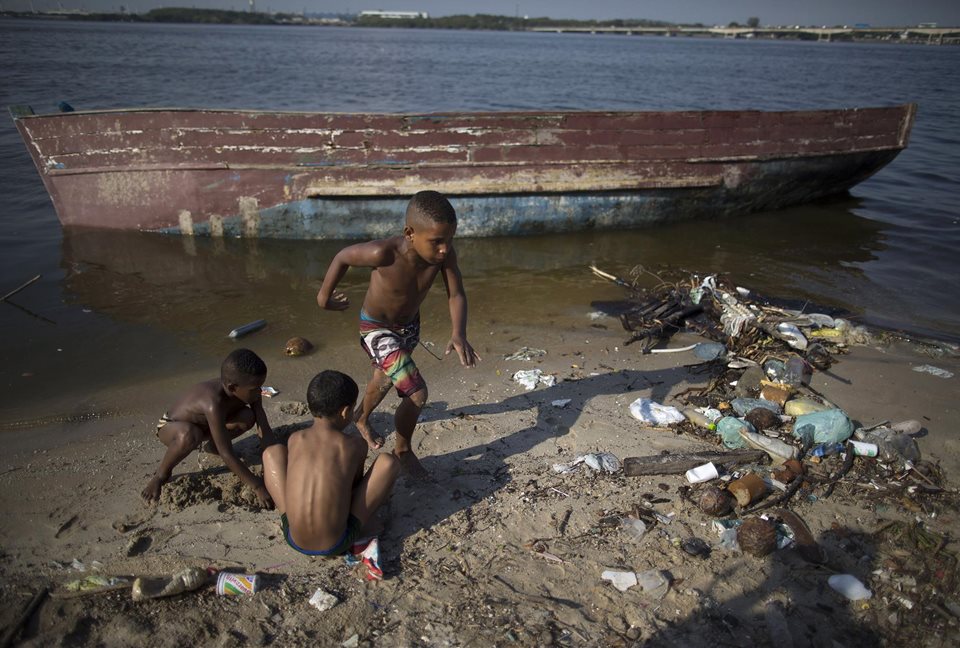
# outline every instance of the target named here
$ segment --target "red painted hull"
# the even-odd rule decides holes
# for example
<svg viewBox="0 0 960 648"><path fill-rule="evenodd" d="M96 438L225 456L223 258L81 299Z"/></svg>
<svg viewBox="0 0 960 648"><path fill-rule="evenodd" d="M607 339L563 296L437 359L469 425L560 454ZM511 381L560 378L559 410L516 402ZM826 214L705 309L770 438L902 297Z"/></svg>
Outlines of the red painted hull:
<svg viewBox="0 0 960 648"><path fill-rule="evenodd" d="M744 212L782 207L844 191L888 163L907 143L917 106L910 104L899 107L811 111L464 113L412 115L303 113L162 109L101 111L15 116L15 120L64 225L198 234L352 239L396 231L406 198L422 189L436 189L451 197L461 216L461 234L482 236L597 227L632 227L671 219Z"/></svg>

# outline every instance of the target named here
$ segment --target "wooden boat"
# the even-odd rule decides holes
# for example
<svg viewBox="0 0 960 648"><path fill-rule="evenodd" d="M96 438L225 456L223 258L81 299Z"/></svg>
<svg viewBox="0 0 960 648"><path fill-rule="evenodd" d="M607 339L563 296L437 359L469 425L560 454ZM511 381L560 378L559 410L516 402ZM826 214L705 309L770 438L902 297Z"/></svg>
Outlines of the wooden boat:
<svg viewBox="0 0 960 648"><path fill-rule="evenodd" d="M173 109L103 110L36 115L28 108L10 109L63 225L131 229L190 235L335 239L377 237L399 232L408 196L425 188L448 194L459 214L458 236L494 236L604 228L631 228L688 218L720 216L780 208L843 193L890 162L907 144L917 105L891 107L781 112L749 111L615 112L505 112L413 114L342 114Z"/></svg>

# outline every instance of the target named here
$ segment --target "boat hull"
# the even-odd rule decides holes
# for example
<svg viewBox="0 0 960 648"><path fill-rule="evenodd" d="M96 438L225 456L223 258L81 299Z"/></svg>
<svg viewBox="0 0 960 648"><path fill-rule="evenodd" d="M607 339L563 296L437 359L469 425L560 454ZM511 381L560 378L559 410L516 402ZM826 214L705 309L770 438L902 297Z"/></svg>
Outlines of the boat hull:
<svg viewBox="0 0 960 648"><path fill-rule="evenodd" d="M916 110L913 104L889 108L785 112L740 111L639 113L481 113L413 115L366 115L173 110L98 111L14 117L63 225L199 235L287 238L371 238L397 233L409 196L421 189L435 189L448 195L459 213L458 236L514 235L602 228L632 228L691 218L726 216L791 206L843 193L887 164L906 146Z"/></svg>

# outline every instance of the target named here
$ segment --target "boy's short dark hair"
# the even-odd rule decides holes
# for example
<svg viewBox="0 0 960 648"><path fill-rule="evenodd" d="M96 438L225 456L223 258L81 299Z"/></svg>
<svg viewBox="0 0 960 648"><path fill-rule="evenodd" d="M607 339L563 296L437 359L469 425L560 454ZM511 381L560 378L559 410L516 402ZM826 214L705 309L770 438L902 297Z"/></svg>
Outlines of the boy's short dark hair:
<svg viewBox="0 0 960 648"><path fill-rule="evenodd" d="M221 380L227 383L239 385L245 385L254 383L259 379L265 377L267 373L267 367L262 359L249 349L241 348L230 353L221 365Z"/></svg>
<svg viewBox="0 0 960 648"><path fill-rule="evenodd" d="M359 392L356 382L349 376L341 372L333 370L326 370L316 375L310 382L307 392L307 402L312 415L316 417L326 417L333 416L346 406L351 406L356 402Z"/></svg>
<svg viewBox="0 0 960 648"><path fill-rule="evenodd" d="M457 225L457 218L455 210L447 198L438 192L430 190L417 192L408 203L406 214L407 218L415 217L436 223Z"/></svg>

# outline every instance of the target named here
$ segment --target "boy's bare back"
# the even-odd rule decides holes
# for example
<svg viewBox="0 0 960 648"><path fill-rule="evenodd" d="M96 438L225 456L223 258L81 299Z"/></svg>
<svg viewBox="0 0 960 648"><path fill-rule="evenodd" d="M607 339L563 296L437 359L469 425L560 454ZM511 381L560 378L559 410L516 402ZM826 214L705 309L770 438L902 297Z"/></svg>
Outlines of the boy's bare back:
<svg viewBox="0 0 960 648"><path fill-rule="evenodd" d="M367 449L366 443L358 436L349 436L316 418L312 427L295 433L289 438L285 494L286 514L292 529L296 529L296 541L301 547L323 549L335 544L341 536L344 522L350 512L354 485L362 478Z"/></svg>
<svg viewBox="0 0 960 648"><path fill-rule="evenodd" d="M210 417L218 417L224 421L248 405L242 401L223 392L221 379L214 378L197 384L186 390L170 409L167 414L171 420L193 423L203 427L209 428L208 421Z"/></svg>

